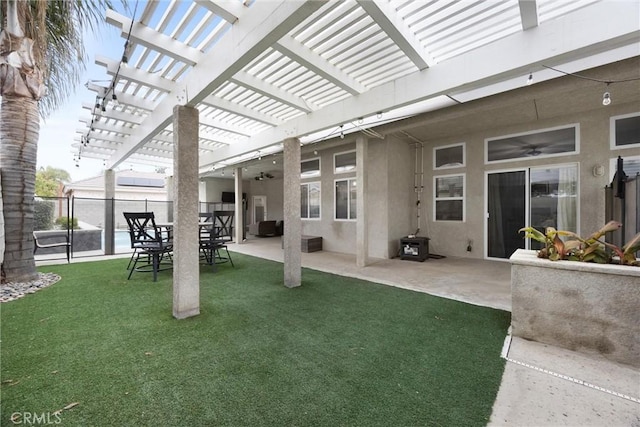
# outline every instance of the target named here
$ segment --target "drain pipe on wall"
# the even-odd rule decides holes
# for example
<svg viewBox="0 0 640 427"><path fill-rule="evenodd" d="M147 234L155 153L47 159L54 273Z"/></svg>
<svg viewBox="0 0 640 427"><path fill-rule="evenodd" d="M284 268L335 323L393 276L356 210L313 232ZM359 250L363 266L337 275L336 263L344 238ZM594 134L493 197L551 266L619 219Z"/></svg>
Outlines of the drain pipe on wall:
<svg viewBox="0 0 640 427"><path fill-rule="evenodd" d="M423 143L415 143L415 154L416 160L414 176L414 190L416 194L416 207L417 225L417 229L414 234L417 235L419 234L421 227L421 220L422 206L421 208L422 197L421 197L424 190L424 167L423 150L424 148Z"/></svg>
<svg viewBox="0 0 640 427"><path fill-rule="evenodd" d="M424 159L423 157L424 143L419 140L412 135L405 131L401 131L401 133L413 141L415 149L414 183L414 191L416 194L416 206L417 228L413 234L409 234L409 237L416 236L420 233L421 228L422 200L422 194L424 190Z"/></svg>

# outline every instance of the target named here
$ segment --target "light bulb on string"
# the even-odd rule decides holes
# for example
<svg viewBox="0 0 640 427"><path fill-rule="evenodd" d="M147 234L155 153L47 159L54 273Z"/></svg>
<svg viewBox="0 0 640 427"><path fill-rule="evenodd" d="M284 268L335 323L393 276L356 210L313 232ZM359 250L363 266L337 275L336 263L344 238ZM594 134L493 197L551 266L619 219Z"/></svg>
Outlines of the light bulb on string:
<svg viewBox="0 0 640 427"><path fill-rule="evenodd" d="M607 106L611 104L611 96L609 92L608 91L603 94L603 98L602 103L604 106Z"/></svg>
<svg viewBox="0 0 640 427"><path fill-rule="evenodd" d="M527 85L531 85L533 82L533 77L532 73L530 73L527 79L526 83Z"/></svg>

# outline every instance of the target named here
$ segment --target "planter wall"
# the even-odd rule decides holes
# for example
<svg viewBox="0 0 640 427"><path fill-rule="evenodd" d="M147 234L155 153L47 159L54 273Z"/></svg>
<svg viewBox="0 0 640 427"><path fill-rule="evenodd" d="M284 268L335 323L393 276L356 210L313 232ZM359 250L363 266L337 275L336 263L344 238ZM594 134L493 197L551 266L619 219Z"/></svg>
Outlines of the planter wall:
<svg viewBox="0 0 640 427"><path fill-rule="evenodd" d="M553 261L537 258L535 251L518 250L511 256L512 324L512 335L585 353L597 353L611 360L640 368L640 267L623 266L610 264L606 265L566 261Z"/></svg>

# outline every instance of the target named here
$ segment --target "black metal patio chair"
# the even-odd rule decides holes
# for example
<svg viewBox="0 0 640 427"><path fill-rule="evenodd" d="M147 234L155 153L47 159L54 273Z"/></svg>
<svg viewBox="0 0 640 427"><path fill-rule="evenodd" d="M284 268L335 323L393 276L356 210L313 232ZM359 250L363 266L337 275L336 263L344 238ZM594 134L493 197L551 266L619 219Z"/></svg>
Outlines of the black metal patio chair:
<svg viewBox="0 0 640 427"><path fill-rule="evenodd" d="M232 229L230 224L233 222L233 217L229 218L228 211L224 211L224 214L214 213L211 219L214 220L210 223L200 223L200 232L199 245L202 256L206 263L212 266L213 270L216 271L216 264L226 262L230 262L234 268L233 261L227 247L226 243L232 239L230 234ZM226 252L226 256L220 253L221 249Z"/></svg>
<svg viewBox="0 0 640 427"><path fill-rule="evenodd" d="M134 251L134 256L133 265L130 270L128 278L129 280L134 271L145 272L153 272L153 281L157 281L157 272L172 268L171 259L171 253L173 249L173 244L171 230L164 231L155 224L154 212L124 212L123 214L127 222L129 230L131 242L131 246ZM147 258L143 265L137 266L141 259ZM169 262L164 262L165 259L169 259Z"/></svg>

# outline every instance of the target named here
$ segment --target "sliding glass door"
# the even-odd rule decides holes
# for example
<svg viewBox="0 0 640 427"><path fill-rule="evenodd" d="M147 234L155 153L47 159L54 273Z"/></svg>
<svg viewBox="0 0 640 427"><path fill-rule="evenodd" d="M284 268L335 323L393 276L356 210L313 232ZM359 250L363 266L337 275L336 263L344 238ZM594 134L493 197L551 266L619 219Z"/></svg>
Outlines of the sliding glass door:
<svg viewBox="0 0 640 427"><path fill-rule="evenodd" d="M517 248L526 248L539 249L535 242L526 242L518 231L520 228L530 225L542 231L547 227L577 232L578 194L578 166L573 164L537 167L513 171L491 173L487 173L487 257L507 259Z"/></svg>
<svg viewBox="0 0 640 427"><path fill-rule="evenodd" d="M526 219L526 200L525 195L527 176L527 170L489 173L487 179L487 256L491 258L508 258L517 248L524 248L525 241L517 231L524 226Z"/></svg>

